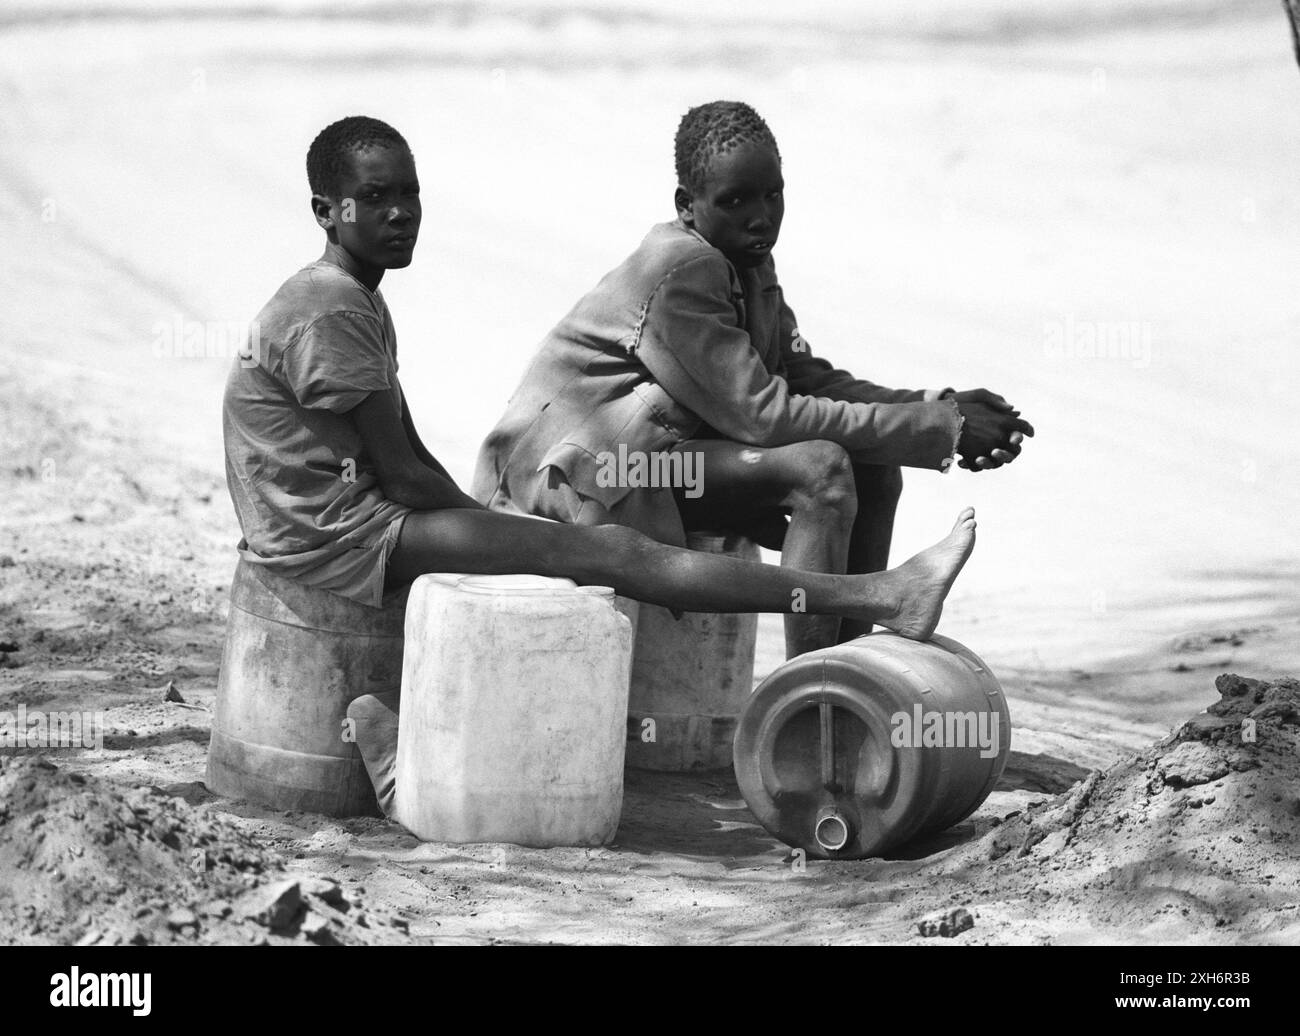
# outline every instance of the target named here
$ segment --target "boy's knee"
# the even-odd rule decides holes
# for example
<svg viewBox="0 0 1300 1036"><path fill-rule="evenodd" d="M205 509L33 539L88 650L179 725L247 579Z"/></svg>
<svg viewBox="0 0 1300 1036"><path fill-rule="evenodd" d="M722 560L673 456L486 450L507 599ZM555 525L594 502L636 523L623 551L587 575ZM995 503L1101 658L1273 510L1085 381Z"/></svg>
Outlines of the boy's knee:
<svg viewBox="0 0 1300 1036"><path fill-rule="evenodd" d="M816 440L798 444L793 458L797 475L796 493L806 504L825 510L833 511L851 520L857 512L857 494L852 463L844 448L830 441Z"/></svg>

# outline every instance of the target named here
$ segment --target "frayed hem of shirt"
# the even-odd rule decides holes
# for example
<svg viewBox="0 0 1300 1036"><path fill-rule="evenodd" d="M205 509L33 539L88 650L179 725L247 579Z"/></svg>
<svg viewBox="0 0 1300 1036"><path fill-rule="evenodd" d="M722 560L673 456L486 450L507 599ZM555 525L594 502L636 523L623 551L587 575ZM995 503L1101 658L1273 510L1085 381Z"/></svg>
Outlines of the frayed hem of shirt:
<svg viewBox="0 0 1300 1036"><path fill-rule="evenodd" d="M947 474L956 458L961 435L964 424L964 418L955 399L950 397L947 401L951 402L957 415L958 421L954 434L950 455L941 461L939 470L943 474Z"/></svg>

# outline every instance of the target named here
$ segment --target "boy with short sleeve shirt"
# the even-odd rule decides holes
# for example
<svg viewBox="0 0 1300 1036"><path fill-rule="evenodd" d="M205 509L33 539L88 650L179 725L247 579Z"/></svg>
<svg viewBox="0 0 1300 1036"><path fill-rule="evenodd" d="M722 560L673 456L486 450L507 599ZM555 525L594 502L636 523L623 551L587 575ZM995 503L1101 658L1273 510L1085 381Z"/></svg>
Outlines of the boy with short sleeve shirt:
<svg viewBox="0 0 1300 1036"><path fill-rule="evenodd" d="M386 498L349 412L372 392L390 390L397 385L396 333L380 291L372 292L339 266L317 261L288 279L257 316L253 356L237 360L227 380L223 409L227 481L244 536L237 549L244 561L377 608L383 598L385 565L409 508Z"/></svg>

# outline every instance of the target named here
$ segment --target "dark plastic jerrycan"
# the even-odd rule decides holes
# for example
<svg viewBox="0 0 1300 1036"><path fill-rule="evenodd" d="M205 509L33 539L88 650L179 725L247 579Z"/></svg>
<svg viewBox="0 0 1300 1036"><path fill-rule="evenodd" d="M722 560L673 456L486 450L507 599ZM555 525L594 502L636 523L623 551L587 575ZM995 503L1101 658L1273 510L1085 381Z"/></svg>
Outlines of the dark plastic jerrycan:
<svg viewBox="0 0 1300 1036"><path fill-rule="evenodd" d="M734 747L735 771L742 795L761 824L776 837L818 859L853 859L880 855L911 840L945 830L973 813L992 791L1005 767L1012 730L1002 688L982 660L960 643L938 635L923 643L884 631L794 658L773 672L753 693L740 715Z"/></svg>

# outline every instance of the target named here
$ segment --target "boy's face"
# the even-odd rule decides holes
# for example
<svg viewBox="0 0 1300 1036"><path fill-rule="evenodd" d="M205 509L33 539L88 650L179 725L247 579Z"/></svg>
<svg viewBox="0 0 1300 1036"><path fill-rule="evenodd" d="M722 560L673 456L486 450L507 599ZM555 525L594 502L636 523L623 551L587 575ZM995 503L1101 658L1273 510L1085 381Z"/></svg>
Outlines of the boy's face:
<svg viewBox="0 0 1300 1036"><path fill-rule="evenodd" d="M376 270L403 268L411 263L422 216L418 180L412 155L407 149L375 146L351 152L340 180L338 198L314 196L313 204L318 220L325 229L336 233L338 245L349 253L363 269Z"/></svg>
<svg viewBox="0 0 1300 1036"><path fill-rule="evenodd" d="M709 163L702 187L697 194L679 186L676 193L676 204L681 219L722 252L737 267L756 267L768 258L777 240L784 213L783 180L779 159L769 148L757 145L744 145L729 152L714 157Z"/></svg>

